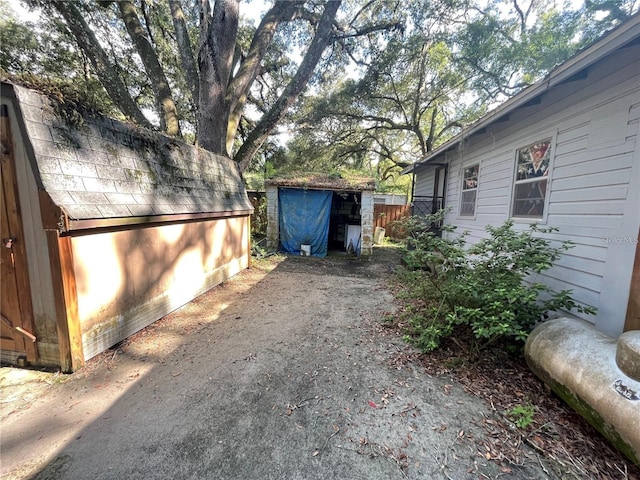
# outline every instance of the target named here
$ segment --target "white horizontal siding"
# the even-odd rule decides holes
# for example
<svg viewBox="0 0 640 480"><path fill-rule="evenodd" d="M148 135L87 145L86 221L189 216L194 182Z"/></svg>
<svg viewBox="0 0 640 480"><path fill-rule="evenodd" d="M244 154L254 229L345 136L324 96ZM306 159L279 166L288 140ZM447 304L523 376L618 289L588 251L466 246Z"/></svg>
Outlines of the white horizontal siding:
<svg viewBox="0 0 640 480"><path fill-rule="evenodd" d="M554 202L560 203L565 202L581 202L589 200L596 201L622 199L626 199L628 190L628 184L619 184L615 185L610 185L593 187L589 189L585 189L577 188L565 190L560 190L554 189L553 194Z"/></svg>
<svg viewBox="0 0 640 480"><path fill-rule="evenodd" d="M618 170L587 175L580 175L576 177L552 178L552 193L558 190L562 190L581 189L604 186L627 185L629 184L631 173L630 169Z"/></svg>
<svg viewBox="0 0 640 480"><path fill-rule="evenodd" d="M554 202L549 205L549 215L607 215L612 216L619 215L623 215L627 201L621 200L599 200L597 201L567 202Z"/></svg>
<svg viewBox="0 0 640 480"><path fill-rule="evenodd" d="M559 129L556 141L555 158L571 154L578 154L585 151L588 145L588 136L590 128L590 123L588 122L567 129L563 131Z"/></svg>
<svg viewBox="0 0 640 480"><path fill-rule="evenodd" d="M601 301L601 295L598 291L590 290L582 286L569 283L565 280L560 279L552 276L541 275L539 279L540 282L545 284L554 291L558 292L564 290L570 290L575 301L584 306L599 308ZM571 312L575 315L593 324L597 323L597 316L580 314L576 312Z"/></svg>
<svg viewBox="0 0 640 480"><path fill-rule="evenodd" d="M498 205L503 206L507 206L509 202L509 197L505 191L505 188L495 188L497 189L486 190L482 190L479 194L477 200L478 204L483 212L482 207L489 207Z"/></svg>
<svg viewBox="0 0 640 480"><path fill-rule="evenodd" d="M640 125L640 46L629 47L591 67L588 78L558 86L543 95L542 103L511 112L509 121L489 126L487 133L465 139L463 152L447 153L450 163L447 187L447 204L451 209L446 218L447 222L458 227L457 232L469 231L468 242L474 243L487 236L484 225L500 225L510 217L516 149L540 139L552 137L554 146L548 191L546 225L558 228L559 232L544 234L555 245L570 239L575 245L562 256L554 266L539 277L554 290L571 289L576 300L581 304L598 307L598 316L582 316L607 334L616 335L622 331L628 298L629 287L640 218L640 148L638 136ZM476 163L481 164L475 217L458 217L461 166ZM527 224L516 223L517 230L527 228Z"/></svg>
<svg viewBox="0 0 640 480"><path fill-rule="evenodd" d="M435 178L435 171L436 167L428 166L421 168L416 174L415 178L414 191L414 196L429 196L433 195Z"/></svg>

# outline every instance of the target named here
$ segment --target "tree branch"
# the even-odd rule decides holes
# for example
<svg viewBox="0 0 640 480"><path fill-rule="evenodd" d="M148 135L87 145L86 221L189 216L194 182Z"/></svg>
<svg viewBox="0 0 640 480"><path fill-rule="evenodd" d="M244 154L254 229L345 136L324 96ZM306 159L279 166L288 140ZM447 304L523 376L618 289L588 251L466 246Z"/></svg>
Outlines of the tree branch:
<svg viewBox="0 0 640 480"><path fill-rule="evenodd" d="M118 1L121 17L142 61L152 86L158 110L161 115L161 124L167 135L174 136L181 136L178 115L169 84L157 55L151 44L145 35L143 27L139 19L134 5L130 0Z"/></svg>
<svg viewBox="0 0 640 480"><path fill-rule="evenodd" d="M343 39L358 37L381 31L392 31L401 29L405 26L400 22L388 22L381 24L371 25L365 28L359 29L361 30L356 30L352 33L345 34L341 35L336 35L334 40L345 40Z"/></svg>
<svg viewBox="0 0 640 480"><path fill-rule="evenodd" d="M277 1L271 9L265 14L254 35L247 55L242 62L237 73L230 83L226 95L226 103L230 112L229 122L227 128L226 149L230 152L247 98L249 90L260 71L260 66L268 48L271 44L277 28L280 23L292 20L299 7L304 4L304 1Z"/></svg>
<svg viewBox="0 0 640 480"><path fill-rule="evenodd" d="M279 121L283 118L287 110L295 101L305 88L324 50L332 38L332 24L342 0L333 0L327 2L313 39L297 71L271 109L260 121L240 148L234 158L243 171L247 168L252 158L274 129Z"/></svg>
<svg viewBox="0 0 640 480"><path fill-rule="evenodd" d="M193 54L192 46L188 34L185 17L180 0L169 0L169 4L176 37L176 41L181 62L183 68L186 81L191 93L193 104L197 106L199 98L199 79L198 72Z"/></svg>
<svg viewBox="0 0 640 480"><path fill-rule="evenodd" d="M73 3L62 0L55 0L50 3L64 18L67 26L75 38L80 48L89 60L98 78L113 101L126 117L133 119L137 123L148 128L153 128L134 101L124 84L117 74L116 70L99 43L93 32Z"/></svg>

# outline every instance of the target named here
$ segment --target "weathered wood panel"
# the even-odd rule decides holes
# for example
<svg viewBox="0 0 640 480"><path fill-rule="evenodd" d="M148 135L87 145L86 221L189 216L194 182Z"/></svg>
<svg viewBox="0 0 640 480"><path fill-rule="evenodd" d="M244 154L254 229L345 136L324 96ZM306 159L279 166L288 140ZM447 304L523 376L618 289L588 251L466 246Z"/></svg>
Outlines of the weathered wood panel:
<svg viewBox="0 0 640 480"><path fill-rule="evenodd" d="M629 299L624 328L625 331L634 330L640 330L640 232L636 242L636 248L633 271L629 294Z"/></svg>
<svg viewBox="0 0 640 480"><path fill-rule="evenodd" d="M14 146L15 165L22 218L22 225L28 261L28 273L30 285L33 319L35 331L38 359L35 364L39 366L56 367L60 366L56 320L56 312L50 268L47 242L40 211L40 195L44 193L38 189L20 126L17 113L11 99L2 97L3 103L7 103ZM51 228L56 229L60 214L59 209L57 213L52 213Z"/></svg>
<svg viewBox="0 0 640 480"><path fill-rule="evenodd" d="M24 351L29 362L36 362L38 357L34 333L33 311L29 278L27 254L22 223L22 213L18 191L18 184L15 166L15 143L12 133L8 105L2 104L0 116L1 170L3 205L2 212L3 218L2 229L3 243L0 247L3 251L2 265L3 269L2 284L12 284L14 290L8 294L15 297L16 302L9 311L4 311L7 305L3 302L3 315L7 315L11 326L11 330L6 329L3 335L3 341L8 335L13 340L9 343L17 350ZM6 300L7 294L3 289L3 300Z"/></svg>
<svg viewBox="0 0 640 480"><path fill-rule="evenodd" d="M67 237L60 238L58 232L53 230L47 230L47 237L51 271L53 283L59 287L54 290L54 297L56 313L58 345L60 357L60 367L63 372L72 372L84 366L84 357L82 345L82 333L78 314L77 289L75 275L73 268L73 254L71 246L71 239Z"/></svg>
<svg viewBox="0 0 640 480"><path fill-rule="evenodd" d="M374 227L378 227L385 228L385 235L396 240L404 238L406 236L406 232L401 228L393 223L408 217L410 214L410 205L394 205L374 204Z"/></svg>

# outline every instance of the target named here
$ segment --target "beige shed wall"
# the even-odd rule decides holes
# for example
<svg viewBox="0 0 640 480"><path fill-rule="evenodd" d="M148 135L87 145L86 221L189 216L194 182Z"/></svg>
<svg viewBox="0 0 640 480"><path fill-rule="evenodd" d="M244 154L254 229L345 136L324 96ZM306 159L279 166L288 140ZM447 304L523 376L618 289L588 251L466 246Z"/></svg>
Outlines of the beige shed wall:
<svg viewBox="0 0 640 480"><path fill-rule="evenodd" d="M79 320L82 328L84 358L89 359L155 321L247 267L249 260L248 217L232 217L222 219L157 226L73 237L72 244L77 291Z"/></svg>

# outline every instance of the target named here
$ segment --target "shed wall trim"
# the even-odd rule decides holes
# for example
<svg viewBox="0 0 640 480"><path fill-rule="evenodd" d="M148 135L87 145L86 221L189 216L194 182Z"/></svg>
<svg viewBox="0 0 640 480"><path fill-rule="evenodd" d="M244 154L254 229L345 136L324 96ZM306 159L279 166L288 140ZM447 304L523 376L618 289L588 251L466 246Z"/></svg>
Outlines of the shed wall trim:
<svg viewBox="0 0 640 480"><path fill-rule="evenodd" d="M103 219L69 220L66 227L69 232L80 233L84 230L107 229L135 227L143 227L156 226L162 224L169 224L237 217L249 216L253 210L242 210L240 211L232 211L208 213L192 214L162 215L146 217L137 217L121 218Z"/></svg>

